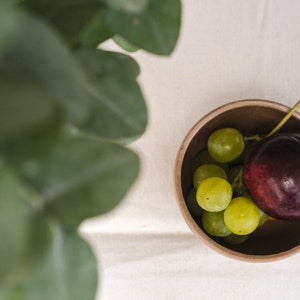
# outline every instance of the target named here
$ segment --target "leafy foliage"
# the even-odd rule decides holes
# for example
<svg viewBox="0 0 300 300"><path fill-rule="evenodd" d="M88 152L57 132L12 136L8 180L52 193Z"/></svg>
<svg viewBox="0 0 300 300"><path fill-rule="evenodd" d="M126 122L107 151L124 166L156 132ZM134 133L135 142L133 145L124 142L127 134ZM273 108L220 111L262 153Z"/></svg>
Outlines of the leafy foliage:
<svg viewBox="0 0 300 300"><path fill-rule="evenodd" d="M5 300L52 299L60 300L75 299L94 300L98 279L96 259L88 243L78 235L78 228L83 220L111 211L123 199L139 174L140 164L138 156L125 145L142 135L147 125L147 109L144 97L138 82L140 68L133 58L125 54L101 50L101 43L111 38L121 47L128 51L143 49L155 54L168 55L173 52L179 34L181 13L180 0L19 0L12 1L0 0L0 213L0 298Z"/></svg>
<svg viewBox="0 0 300 300"><path fill-rule="evenodd" d="M39 299L49 300L58 299L71 300L94 299L97 287L97 266L95 258L91 248L87 243L75 233L67 233L56 229L55 238L45 258L33 274L21 283L10 288L3 292L3 296L5 300L41 300Z"/></svg>
<svg viewBox="0 0 300 300"><path fill-rule="evenodd" d="M134 45L156 54L163 55L169 55L174 49L178 36L180 24L180 17L181 11L180 0L149 0L149 4L141 14L125 12L115 9L110 9L105 12L104 19L109 28L114 32L117 33Z"/></svg>
<svg viewBox="0 0 300 300"><path fill-rule="evenodd" d="M1 198L0 207L1 211L0 226L0 234L1 238L0 251L0 257L1 261L0 270L0 279L3 279L10 270L16 267L23 250L26 246L27 238L29 234L30 214L27 208L27 203L32 197L29 190L23 185L9 168L5 166L2 166L0 176L0 194ZM15 217L14 222L11 222L11 216ZM4 199L9 199L5 201Z"/></svg>
<svg viewBox="0 0 300 300"><path fill-rule="evenodd" d="M105 1L108 5L109 6L113 8L128 12L136 13L140 13L144 11L149 3L151 1L149 0L105 0Z"/></svg>

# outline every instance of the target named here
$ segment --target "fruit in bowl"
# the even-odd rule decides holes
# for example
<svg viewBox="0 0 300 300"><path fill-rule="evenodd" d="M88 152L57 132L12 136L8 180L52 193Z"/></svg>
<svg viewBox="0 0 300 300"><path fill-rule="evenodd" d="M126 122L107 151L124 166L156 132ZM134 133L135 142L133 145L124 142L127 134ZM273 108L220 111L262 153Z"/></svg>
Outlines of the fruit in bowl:
<svg viewBox="0 0 300 300"><path fill-rule="evenodd" d="M199 156L204 157L203 151L207 152L206 159L210 162L201 161L193 174L193 187L196 191L194 201L203 211L201 220L203 228L209 235L220 237L226 237L232 234L245 236L250 234L259 226L264 224L267 219L266 214L254 203L249 192L244 185L242 181L243 167L242 163L246 154L249 151L244 151L247 141L240 131L234 128L227 127L218 129L212 132L208 138L207 145L207 149L200 152ZM239 242L244 242L247 237L242 237ZM237 236L233 243L238 244ZM222 167L217 165L217 163L223 163ZM224 240L230 243L230 239L227 238ZM188 207L188 208L193 215L193 211Z"/></svg>
<svg viewBox="0 0 300 300"><path fill-rule="evenodd" d="M275 102L264 100L242 100L232 102L213 111L200 120L190 131L183 142L177 156L175 168L175 183L179 206L186 221L194 233L215 249L227 255L246 260L265 260L285 257L299 250L300 245L299 192L299 168L300 152L295 145L295 139L291 133L300 132L300 116L295 112L296 106L291 110L287 107ZM279 140L284 136L288 140L283 147L275 147L273 141ZM270 191L274 192L280 188L281 194L276 197L270 197ZM278 148L277 156L270 156L270 152ZM290 139L294 142L292 147L286 147ZM286 170L281 173L277 170ZM277 143L282 146L282 141Z"/></svg>
<svg viewBox="0 0 300 300"><path fill-rule="evenodd" d="M285 219L289 220L296 219L300 219L300 134L282 134L269 137L263 140L252 150L244 164L243 173L244 182L257 204L269 215L277 219Z"/></svg>

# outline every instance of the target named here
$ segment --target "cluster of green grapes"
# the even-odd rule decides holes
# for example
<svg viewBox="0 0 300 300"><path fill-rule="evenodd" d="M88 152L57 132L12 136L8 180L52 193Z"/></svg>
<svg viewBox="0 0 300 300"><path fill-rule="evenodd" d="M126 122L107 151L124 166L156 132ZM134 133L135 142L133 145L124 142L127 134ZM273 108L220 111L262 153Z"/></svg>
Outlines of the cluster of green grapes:
<svg viewBox="0 0 300 300"><path fill-rule="evenodd" d="M227 242L231 244L238 244L244 242L253 231L267 221L268 217L253 201L242 182L242 164L248 145L240 131L234 128L222 128L213 132L209 137L207 143L207 149L199 153L194 163L193 172L193 187L186 200L187 206L190 212L197 220L201 220L204 230L210 235L223 238Z"/></svg>

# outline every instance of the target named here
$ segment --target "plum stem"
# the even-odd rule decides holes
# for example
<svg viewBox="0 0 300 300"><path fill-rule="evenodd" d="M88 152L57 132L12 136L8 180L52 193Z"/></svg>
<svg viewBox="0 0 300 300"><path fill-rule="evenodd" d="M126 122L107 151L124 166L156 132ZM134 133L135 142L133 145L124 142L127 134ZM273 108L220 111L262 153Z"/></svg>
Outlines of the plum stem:
<svg viewBox="0 0 300 300"><path fill-rule="evenodd" d="M270 136L277 132L288 120L300 106L300 100L298 100L298 101L289 111L284 117L274 128L267 136Z"/></svg>

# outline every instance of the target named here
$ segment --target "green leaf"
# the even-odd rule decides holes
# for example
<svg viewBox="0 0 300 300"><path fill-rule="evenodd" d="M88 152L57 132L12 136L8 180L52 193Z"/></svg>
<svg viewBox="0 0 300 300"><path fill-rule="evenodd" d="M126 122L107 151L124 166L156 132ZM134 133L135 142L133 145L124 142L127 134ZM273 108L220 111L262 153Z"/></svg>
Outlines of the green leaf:
<svg viewBox="0 0 300 300"><path fill-rule="evenodd" d="M146 8L150 1L151 0L105 0L105 1L110 7L121 10L133 13L138 13L143 12Z"/></svg>
<svg viewBox="0 0 300 300"><path fill-rule="evenodd" d="M0 7L5 7L5 8L9 7L13 7L15 6L23 0L0 0Z"/></svg>
<svg viewBox="0 0 300 300"><path fill-rule="evenodd" d="M60 5L56 5L48 15L49 21L62 33L64 37L71 46L75 46L79 45L81 39L82 31L90 30L91 23L96 17L101 23L101 16L103 8L103 4L98 0L82 0L77 2L72 1L69 3L64 2ZM103 25L101 28L104 32L100 31L96 31L98 35L100 33L99 39L100 41L105 34L105 38L109 38L110 34L105 31L105 27ZM97 30L99 27L99 23L97 23ZM84 28L88 25L88 29Z"/></svg>
<svg viewBox="0 0 300 300"><path fill-rule="evenodd" d="M97 45L112 37L113 34L106 25L103 20L103 10L101 10L94 15L80 32L79 41L80 39L80 44L85 47L90 47L99 46Z"/></svg>
<svg viewBox="0 0 300 300"><path fill-rule="evenodd" d="M140 68L138 64L131 56L124 54L116 52L110 51L105 51L98 49L80 49L75 52L75 56L86 70L87 74L92 75L98 76L100 79L106 76L127 77L131 78L136 79L140 73Z"/></svg>
<svg viewBox="0 0 300 300"><path fill-rule="evenodd" d="M105 6L100 0L82 0L46 1L28 0L23 1L27 7L40 14L52 24L62 34L69 44L73 47L79 46L81 42L86 46L94 46L111 37L112 34L105 25L102 20L102 13Z"/></svg>
<svg viewBox="0 0 300 300"><path fill-rule="evenodd" d="M65 4L63 1L61 5L56 5L48 14L48 18L51 23L62 33L64 37L71 46L76 46L79 44L81 37L81 32L90 22L92 20L99 15L103 8L103 4L97 0L82 0L80 1L73 1L69 4Z"/></svg>
<svg viewBox="0 0 300 300"><path fill-rule="evenodd" d="M68 136L61 134L55 138L49 139L46 138L24 146L19 152L15 153L12 150L9 157L19 171L21 176L31 185L32 185L45 201L44 206L49 213L60 220L66 226L72 228L77 228L81 222L85 219L99 215L107 212L114 208L123 198L137 177L139 170L139 160L136 154L128 149L113 143L103 141L79 136Z"/></svg>
<svg viewBox="0 0 300 300"><path fill-rule="evenodd" d="M147 121L147 114L145 102L140 88L134 77L122 75L129 71L131 75L137 68L135 63L122 63L117 69L113 58L106 61L103 56L95 49L83 50L83 54L77 57L77 61L72 57L61 42L45 24L27 15L17 14L23 23L21 35L16 35L21 47L16 44L11 45L2 60L20 68L25 71L39 78L46 86L63 107L67 120L76 125L82 125L88 132L116 140L130 141L138 137L144 132ZM102 69L110 69L109 74L98 74L96 70L100 65ZM131 72L127 67L129 64L133 67ZM80 69L78 58L82 64ZM119 56L114 57L120 62Z"/></svg>
<svg viewBox="0 0 300 300"><path fill-rule="evenodd" d="M46 15L48 11L52 8L59 6L63 3L69 3L72 1L70 0L22 0L22 2L23 6L27 9L33 10L35 13L39 13L45 15Z"/></svg>
<svg viewBox="0 0 300 300"><path fill-rule="evenodd" d="M16 286L6 293L4 300L82 300L94 300L96 294L98 274L96 260L93 251L87 243L75 233L65 232L56 233L54 242L49 253L44 262L36 272L22 285Z"/></svg>
<svg viewBox="0 0 300 300"><path fill-rule="evenodd" d="M114 140L121 141L127 141L135 139L143 133L146 127L147 121L147 109L142 92L134 76L128 75L136 75L137 70L136 64L130 59L124 56L110 52L104 52L94 49L82 49L75 54L88 75L89 90L91 94L92 98L93 111L90 118L80 127L90 133L107 137ZM115 62L123 62L118 65Z"/></svg>
<svg viewBox="0 0 300 300"><path fill-rule="evenodd" d="M120 35L133 44L155 54L163 55L167 55L171 54L175 47L179 36L181 21L181 0L150 0L149 4L143 13L128 13L112 8L105 11L104 19L108 27L114 32Z"/></svg>
<svg viewBox="0 0 300 300"><path fill-rule="evenodd" d="M9 286L0 286L0 299L3 300L31 300L25 294L22 286L18 284L17 285Z"/></svg>
<svg viewBox="0 0 300 300"><path fill-rule="evenodd" d="M24 249L18 260L18 263L11 269L6 281L2 288L2 292L6 290L10 290L10 286L17 286L22 283L35 272L48 254L49 247L51 244L51 235L46 216L40 213L34 213L30 215L29 232ZM1 285L0 288L0 299L2 299L1 296ZM14 299L20 299L18 298L11 298Z"/></svg>
<svg viewBox="0 0 300 300"><path fill-rule="evenodd" d="M123 49L128 52L134 52L138 50L139 50L139 48L133 45L126 40L122 37L119 35L115 35L114 34L113 39L115 42L117 44Z"/></svg>
<svg viewBox="0 0 300 300"><path fill-rule="evenodd" d="M21 26L19 20L14 18L15 14L13 10L8 8L6 4L0 2L0 56L1 58L2 53L9 45L12 41L13 40L13 36L20 30Z"/></svg>
<svg viewBox="0 0 300 300"><path fill-rule="evenodd" d="M55 32L42 21L23 12L14 12L9 15L14 21L20 24L20 30L14 34L13 41L9 45L6 50L0 57L0 61L11 64L36 77L49 89L63 107L68 120L76 124L80 123L87 118L90 108L88 100L89 96L84 83L85 78L62 41ZM0 18L0 29L2 21Z"/></svg>
<svg viewBox="0 0 300 300"><path fill-rule="evenodd" d="M65 232L61 234L57 234L48 258L45 263L41 268L26 285L25 289L29 296L29 300L54 300L94 300L97 287L97 265L95 257L92 250L88 244L75 233L69 233Z"/></svg>
<svg viewBox="0 0 300 300"><path fill-rule="evenodd" d="M25 73L10 67L0 65L0 88L1 92L0 105L0 142L14 141L31 137L36 135L41 134L58 127L61 123L61 113L54 97L34 78Z"/></svg>
<svg viewBox="0 0 300 300"><path fill-rule="evenodd" d="M0 248L0 282L8 276L15 268L20 261L20 259L26 251L30 228L30 214L29 203L33 195L7 166L0 165L0 241L1 239Z"/></svg>
<svg viewBox="0 0 300 300"><path fill-rule="evenodd" d="M23 256L22 256L18 265L13 272L12 275L15 279L21 282L37 269L45 257L48 253L52 238L48 221L47 216L41 212L36 212L31 215L30 224L30 234L27 241L27 246Z"/></svg>
<svg viewBox="0 0 300 300"><path fill-rule="evenodd" d="M34 271L47 252L48 247L50 243L50 233L46 217L40 212L38 212L38 208L41 204L41 200L36 193L19 178L11 166L3 163L0 167L0 237L1 241L0 246L0 286L3 281L5 285L13 285L22 282L30 273Z"/></svg>

